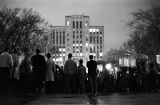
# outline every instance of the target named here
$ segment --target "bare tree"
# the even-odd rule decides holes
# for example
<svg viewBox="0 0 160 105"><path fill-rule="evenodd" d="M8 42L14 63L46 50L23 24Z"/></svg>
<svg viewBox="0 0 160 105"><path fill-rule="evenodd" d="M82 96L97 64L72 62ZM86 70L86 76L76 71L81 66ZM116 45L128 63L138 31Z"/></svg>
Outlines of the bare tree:
<svg viewBox="0 0 160 105"><path fill-rule="evenodd" d="M44 32L43 28L39 28L40 24L44 23L44 19L42 18L38 12L35 12L31 9L23 9L17 8L11 9L7 8L3 8L0 12L0 47L0 48L2 52L5 47L9 47L10 49L11 50L15 48L16 46L20 46L22 48L30 46L33 47L33 43L33 42L36 43L37 39L36 39L37 37L34 38L34 42L33 40L33 37L30 35L34 35L34 34L42 36ZM34 47L38 47L36 46L34 46ZM32 37L32 41L31 39Z"/></svg>
<svg viewBox="0 0 160 105"><path fill-rule="evenodd" d="M151 8L147 10L137 10L137 11L132 13L132 15L133 19L126 24L128 25L131 30L130 39L129 41L132 46L134 46L136 53L144 54L148 56L152 59L155 58L155 55L160 53L160 20L160 2L157 0L155 2L151 4Z"/></svg>

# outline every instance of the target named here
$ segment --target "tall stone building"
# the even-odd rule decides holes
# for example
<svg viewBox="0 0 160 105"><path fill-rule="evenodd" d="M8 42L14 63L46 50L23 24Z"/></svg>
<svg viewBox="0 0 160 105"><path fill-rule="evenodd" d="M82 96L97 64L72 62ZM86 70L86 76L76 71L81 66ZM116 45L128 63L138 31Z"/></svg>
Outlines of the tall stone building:
<svg viewBox="0 0 160 105"><path fill-rule="evenodd" d="M68 53L72 53L73 55L73 60L74 60L78 63L79 58L80 59L83 59L84 63L85 66L86 64L86 63L89 59L89 55L93 55L95 60L101 60L104 52L104 26L91 26L90 24L90 20L89 16L81 15L71 15L69 16L65 16L65 26L53 26L53 45L56 49L53 55L53 59L56 63L57 64L63 66L65 62L68 58L67 57Z"/></svg>

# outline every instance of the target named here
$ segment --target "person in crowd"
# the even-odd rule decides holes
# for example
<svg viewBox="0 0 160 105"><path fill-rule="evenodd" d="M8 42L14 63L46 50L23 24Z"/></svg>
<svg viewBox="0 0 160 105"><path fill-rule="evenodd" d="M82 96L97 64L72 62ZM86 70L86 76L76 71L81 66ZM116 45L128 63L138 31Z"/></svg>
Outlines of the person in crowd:
<svg viewBox="0 0 160 105"><path fill-rule="evenodd" d="M6 47L4 51L5 52L1 54L0 57L0 94L4 95L8 95L9 89L10 75L10 69L12 68L13 64L13 60L12 56L8 51L8 47Z"/></svg>
<svg viewBox="0 0 160 105"><path fill-rule="evenodd" d="M70 92L75 93L76 91L76 81L77 69L77 65L75 61L73 60L72 59L72 55L70 52L68 55L68 59L65 63L64 65L64 69L65 83L65 92Z"/></svg>
<svg viewBox="0 0 160 105"><path fill-rule="evenodd" d="M125 78L125 90L128 92L130 92L130 80L131 76L130 73L130 69L129 68L125 68L127 69L125 73L124 80Z"/></svg>
<svg viewBox="0 0 160 105"><path fill-rule="evenodd" d="M31 82L31 78L30 80L31 76L32 68L31 63L31 59L30 61L31 56L31 52L29 48L24 48L24 58L19 65L18 70L19 68L20 78L20 92L25 95L27 95L29 93L29 89L31 84L30 85Z"/></svg>
<svg viewBox="0 0 160 105"><path fill-rule="evenodd" d="M80 93L84 93L85 92L85 88L86 74L86 68L83 64L83 60L79 60L78 72L79 78L79 84L80 90L79 88L80 92Z"/></svg>
<svg viewBox="0 0 160 105"><path fill-rule="evenodd" d="M90 88L93 95L96 95L96 91L98 91L96 89L97 85L96 87L97 83L96 84L97 71L97 63L94 59L93 61L93 55L89 55L89 58L91 60L87 62L88 74L88 79L90 83Z"/></svg>
<svg viewBox="0 0 160 105"><path fill-rule="evenodd" d="M55 75L54 75L56 71L56 68L55 63L52 59L51 61L51 55L52 54L48 53L46 55L47 58L46 63L46 93L52 93L53 91L53 84L55 83L53 83L55 80Z"/></svg>
<svg viewBox="0 0 160 105"><path fill-rule="evenodd" d="M42 92L42 91L44 84L43 84L46 78L45 79L46 66L45 57L40 54L40 50L38 48L36 51L36 55L32 56L31 58L31 62L33 69L33 91L36 95L40 95Z"/></svg>
<svg viewBox="0 0 160 105"><path fill-rule="evenodd" d="M150 93L153 89L156 93L157 92L156 79L156 72L154 68L154 64L152 63L150 63L149 66L150 71L148 75L148 88Z"/></svg>
<svg viewBox="0 0 160 105"><path fill-rule="evenodd" d="M12 92L17 92L15 93L19 92L19 75L20 77L19 72L19 68L18 70L19 66L19 65L23 58L24 59L23 55L22 57L22 52L20 48L18 47L14 49L14 54L12 55L13 61L13 66L11 70L11 76L10 74L11 78L11 84Z"/></svg>

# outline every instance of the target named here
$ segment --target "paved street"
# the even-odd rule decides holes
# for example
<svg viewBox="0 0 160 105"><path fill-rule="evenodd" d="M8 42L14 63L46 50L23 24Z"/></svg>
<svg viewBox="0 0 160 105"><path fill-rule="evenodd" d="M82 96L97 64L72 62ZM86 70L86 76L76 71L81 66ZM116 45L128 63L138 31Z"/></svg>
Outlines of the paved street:
<svg viewBox="0 0 160 105"><path fill-rule="evenodd" d="M115 93L113 94L99 95L92 97L94 96L82 95L75 95L67 94L69 95L64 94L52 95L48 95L39 97L27 103L26 105L71 105L69 104L74 105L96 105L94 104L99 105L159 105L160 103L160 99L159 101L160 95L160 93L149 93L129 94L123 94Z"/></svg>

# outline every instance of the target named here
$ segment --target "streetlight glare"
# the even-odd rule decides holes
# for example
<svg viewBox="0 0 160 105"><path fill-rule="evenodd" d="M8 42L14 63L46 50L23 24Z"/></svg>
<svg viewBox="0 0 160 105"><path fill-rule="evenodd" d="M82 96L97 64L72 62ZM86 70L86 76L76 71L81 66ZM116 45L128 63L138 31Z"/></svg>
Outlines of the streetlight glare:
<svg viewBox="0 0 160 105"><path fill-rule="evenodd" d="M107 70L111 70L112 68L112 67L111 63L107 64L105 66Z"/></svg>

